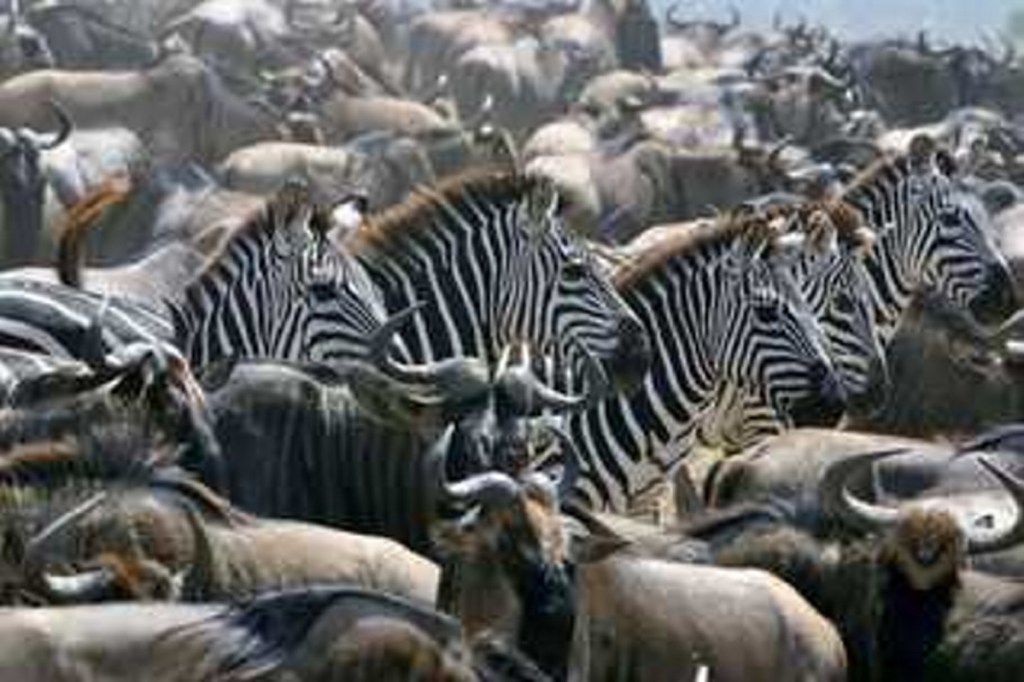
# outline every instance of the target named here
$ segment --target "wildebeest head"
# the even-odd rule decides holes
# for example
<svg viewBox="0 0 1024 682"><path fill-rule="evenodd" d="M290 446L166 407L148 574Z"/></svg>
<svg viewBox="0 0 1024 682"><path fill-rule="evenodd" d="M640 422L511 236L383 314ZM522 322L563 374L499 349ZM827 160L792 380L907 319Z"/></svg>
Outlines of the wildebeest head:
<svg viewBox="0 0 1024 682"><path fill-rule="evenodd" d="M0 78L15 75L28 70L51 68L55 65L54 56L44 36L21 18L16 2L0 28Z"/></svg>
<svg viewBox="0 0 1024 682"><path fill-rule="evenodd" d="M966 544L963 532L951 514L942 510L911 508L900 515L896 525L890 529L882 543L879 558L882 563L900 572L916 590L924 591L957 583L959 571L966 565Z"/></svg>
<svg viewBox="0 0 1024 682"><path fill-rule="evenodd" d="M935 584L955 571L963 562L965 553L993 552L1017 545L1024 536L1024 516L1018 512L1024 507L1024 484L999 466L983 457L978 460L1000 483L1013 498L1018 513L1011 528L987 529L979 526L976 519L958 519L949 505L944 505L942 499L911 502L900 508L880 506L857 498L846 487L848 481L860 471L874 463L904 450L889 450L857 454L840 460L829 466L819 484L818 495L826 512L841 522L844 527L864 532L887 531L886 554L920 590Z"/></svg>
<svg viewBox="0 0 1024 682"><path fill-rule="evenodd" d="M455 582L452 607L470 637L489 632L520 648L547 672L558 678L564 678L575 615L575 598L570 566L568 538L559 515L557 494L551 482L541 475L529 475L518 481L504 474L489 472L447 486L448 498L469 507L458 519L438 523L434 535L447 552L454 556L452 578Z"/></svg>

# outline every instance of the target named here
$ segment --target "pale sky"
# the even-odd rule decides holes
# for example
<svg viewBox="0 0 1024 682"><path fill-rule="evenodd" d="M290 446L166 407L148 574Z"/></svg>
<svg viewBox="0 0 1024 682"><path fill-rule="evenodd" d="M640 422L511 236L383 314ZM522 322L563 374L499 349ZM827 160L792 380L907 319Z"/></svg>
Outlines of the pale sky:
<svg viewBox="0 0 1024 682"><path fill-rule="evenodd" d="M1009 13L1015 8L1024 8L1024 0L690 0L681 4L690 12L698 12L708 16L727 16L729 4L736 5L746 20L763 25L768 24L775 9L780 8L785 16L797 16L804 13L811 21L823 19L828 26L849 36L863 37L875 34L892 35L900 33L915 35L922 27L932 33L963 41L977 40L983 32L1002 28ZM670 0L649 0L658 11L671 4Z"/></svg>

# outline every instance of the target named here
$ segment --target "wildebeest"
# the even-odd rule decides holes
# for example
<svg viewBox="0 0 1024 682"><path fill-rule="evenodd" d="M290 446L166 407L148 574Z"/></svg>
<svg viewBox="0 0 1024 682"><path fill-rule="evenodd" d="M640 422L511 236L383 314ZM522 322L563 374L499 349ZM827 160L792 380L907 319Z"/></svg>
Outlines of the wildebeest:
<svg viewBox="0 0 1024 682"><path fill-rule="evenodd" d="M461 682L477 679L455 620L431 610L373 592L341 588L312 588L271 594L237 606L217 604L114 604L53 609L0 609L0 647L9 652L0 663L0 675L29 682L58 679L83 682L100 679L115 681L145 679L160 682L207 679L326 680L378 680L394 674L399 679L425 679Z"/></svg>
<svg viewBox="0 0 1024 682"><path fill-rule="evenodd" d="M883 536L847 545L826 544L788 526L756 530L733 540L717 553L716 560L727 565L762 567L787 580L838 626L851 657L851 680L913 679L918 680L1012 680L1021 676L1021 642L1017 634L1021 626L1021 588L1013 581L970 570L966 564L970 537L949 513L941 509L910 506L897 514ZM1022 484L1012 482L1019 500ZM989 467L1005 481L1008 475ZM1014 535L1019 538L1019 522Z"/></svg>
<svg viewBox="0 0 1024 682"><path fill-rule="evenodd" d="M35 517L36 529L21 529L8 525L7 534L25 532L24 580L30 588L59 603L81 603L119 598L205 601L238 600L275 589L315 584L345 584L374 589L431 605L435 599L438 568L393 541L334 530L303 523L254 518L239 511L179 470L153 446L118 437L117 424L99 428L76 445L50 442L28 444L5 457L0 475L29 502L5 507L6 518ZM39 519L34 504L53 510L69 510L53 520ZM51 567L77 566L70 574L57 572Z"/></svg>
<svg viewBox="0 0 1024 682"><path fill-rule="evenodd" d="M444 580L449 607L458 616L469 634L489 629L517 645L557 679L624 680L694 679L703 666L714 679L840 680L845 678L846 656L834 628L784 583L761 572L682 565L630 555L619 542L603 543L595 537L588 550L586 538L574 546L566 535L558 511L558 499L548 480L534 476L518 481L492 472L451 485L450 494L463 500L466 510L458 519L438 526L438 537L451 554Z"/></svg>
<svg viewBox="0 0 1024 682"><path fill-rule="evenodd" d="M226 88L210 68L194 57L178 54L166 57L149 68L133 71L87 71L45 70L24 74L0 84L0 124L8 126L43 126L48 115L47 102L58 102L80 128L122 126L138 134L156 158L172 162L215 162L237 147L279 137L278 122L273 116L249 104Z"/></svg>

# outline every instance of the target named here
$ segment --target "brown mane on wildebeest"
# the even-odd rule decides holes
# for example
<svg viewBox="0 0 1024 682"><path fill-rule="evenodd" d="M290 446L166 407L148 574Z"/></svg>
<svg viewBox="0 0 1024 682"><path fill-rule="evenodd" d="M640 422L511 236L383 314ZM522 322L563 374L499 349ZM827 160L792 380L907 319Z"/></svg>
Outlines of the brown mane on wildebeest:
<svg viewBox="0 0 1024 682"><path fill-rule="evenodd" d="M153 486L174 492L207 516L229 525L245 524L254 518L234 508L225 500L177 468L174 463L175 452L165 447L154 447L132 428L106 428L74 440L44 441L20 444L5 452L0 460L0 488L5 491L4 500L25 499L17 493L30 491L36 494L27 498L42 501L70 496L80 496L108 488L112 485L127 486Z"/></svg>
<svg viewBox="0 0 1024 682"><path fill-rule="evenodd" d="M467 199L483 198L495 203L503 203L521 200L549 181L539 176L489 170L472 170L446 178L433 187L421 186L414 190L405 201L366 218L350 242L354 252L359 253L368 248L385 248L391 243L412 231L429 229L454 206Z"/></svg>

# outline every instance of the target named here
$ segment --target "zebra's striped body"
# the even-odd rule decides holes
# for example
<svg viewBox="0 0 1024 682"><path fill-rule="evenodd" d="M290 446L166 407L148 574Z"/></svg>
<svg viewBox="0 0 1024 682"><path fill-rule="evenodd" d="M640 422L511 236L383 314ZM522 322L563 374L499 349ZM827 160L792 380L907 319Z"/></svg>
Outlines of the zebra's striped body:
<svg viewBox="0 0 1024 682"><path fill-rule="evenodd" d="M1011 280L1005 262L993 244L985 227L988 219L981 202L958 187L942 154L937 152L925 137L916 139L909 154L870 169L844 193L842 200L876 236L864 260L866 275L858 286L869 296L875 320L875 338L864 341L885 348L914 295L928 288L935 291L955 305L997 319L1014 311ZM741 450L781 427L776 414L754 395L746 394L733 385L721 385L715 422L706 430L710 441L720 445L723 440L727 450ZM832 345L846 387L855 395L857 386L848 383L851 377L870 375L843 370L842 358L855 356ZM836 339L836 326L821 318L830 342ZM812 292L806 292L813 307L815 299Z"/></svg>
<svg viewBox="0 0 1024 682"><path fill-rule="evenodd" d="M351 245L382 293L388 312L396 313L419 301L426 304L402 335L409 359L422 362L451 357L472 356L484 358L493 366L501 349L519 342L529 343L542 354L564 358L570 363L599 368L607 384L636 385L647 370L649 349L640 325L606 277L598 273L592 255L565 231L559 213L559 198L550 184L542 179L519 175L479 174L444 184L435 190L424 190L406 207L365 223Z"/></svg>
<svg viewBox="0 0 1024 682"><path fill-rule="evenodd" d="M194 367L202 367L223 357L258 357L323 362L365 357L368 341L383 322L384 310L370 280L351 257L333 247L326 238L326 218L313 207L301 186L288 186L268 204L267 208L230 238L201 274L182 290L180 297L146 306L129 300L103 296L54 284L10 279L0 281L0 345L67 358L81 359L88 350L86 340L97 324L102 330L103 349L106 354L122 345L134 342L173 344L183 351Z"/></svg>
<svg viewBox="0 0 1024 682"><path fill-rule="evenodd" d="M716 388L723 379L741 386L758 387L768 405L802 423L834 420L843 406L842 393L825 349L822 333L786 269L786 243L760 218L679 233L661 243L652 243L634 264L619 273L620 290L654 344L652 368L641 389L631 395L615 396L580 414L569 416L567 427L582 456L581 477L577 490L593 505L622 511L628 508L642 493L669 478L692 444L695 429L714 401ZM790 247L803 248L801 240L792 240Z"/></svg>
<svg viewBox="0 0 1024 682"><path fill-rule="evenodd" d="M874 309L868 276L863 260L872 243L867 230L851 218L849 209L840 204L808 205L786 210L781 218L788 221L788 229L806 234L813 247L802 251L790 266L790 270L805 299L822 327L829 352L844 390L851 400L875 398L871 394L884 384L885 360L874 318ZM728 382L721 382L714 409L710 410L700 430L700 439L704 444L722 448L728 453L737 452L788 427L787 420L768 405L757 391L742 389Z"/></svg>

